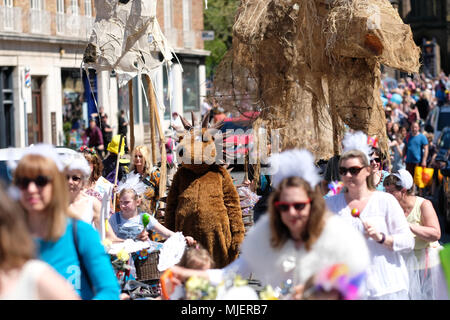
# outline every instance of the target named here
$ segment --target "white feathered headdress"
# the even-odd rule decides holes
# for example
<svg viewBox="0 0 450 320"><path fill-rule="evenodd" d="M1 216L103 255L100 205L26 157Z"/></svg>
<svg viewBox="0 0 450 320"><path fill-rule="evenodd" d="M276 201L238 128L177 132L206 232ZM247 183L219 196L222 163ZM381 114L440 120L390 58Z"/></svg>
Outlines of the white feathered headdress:
<svg viewBox="0 0 450 320"><path fill-rule="evenodd" d="M354 133L346 133L342 142L343 148L343 153L345 153L352 150L357 150L362 152L366 155L368 163L370 163L370 159L371 147L368 143L368 139L367 135L360 131L358 131Z"/></svg>
<svg viewBox="0 0 450 320"><path fill-rule="evenodd" d="M66 155L62 157L62 160L65 165L67 171L74 171L76 170L82 172L85 177L89 177L91 173L91 169L89 164L85 157L81 154L77 154L73 155Z"/></svg>
<svg viewBox="0 0 450 320"><path fill-rule="evenodd" d="M16 169L18 164L23 157L30 154L35 154L53 160L57 167L60 172L63 172L64 168L64 164L60 156L57 152L55 146L48 144L40 143L35 145L30 146L24 149L11 149L11 152L8 153L8 161L7 163L9 168L13 171Z"/></svg>
<svg viewBox="0 0 450 320"><path fill-rule="evenodd" d="M132 189L136 192L137 196L142 194L146 191L147 187L145 183L141 181L140 174L138 173L130 172L126 177L126 178L125 182L120 182L118 186L118 190L119 194L123 189Z"/></svg>
<svg viewBox="0 0 450 320"><path fill-rule="evenodd" d="M309 151L305 150L294 149L282 152L278 154L274 154L270 159L271 171L273 174L272 179L273 187L277 188L282 181L287 178L296 176L301 178L308 182L313 189L321 180L318 173L318 169L314 164L314 157Z"/></svg>

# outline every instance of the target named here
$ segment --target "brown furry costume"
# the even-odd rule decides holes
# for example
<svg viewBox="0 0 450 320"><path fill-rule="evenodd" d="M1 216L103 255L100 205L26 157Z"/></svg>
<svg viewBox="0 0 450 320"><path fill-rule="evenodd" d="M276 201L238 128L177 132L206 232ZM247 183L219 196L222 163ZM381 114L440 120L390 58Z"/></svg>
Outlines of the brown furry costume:
<svg viewBox="0 0 450 320"><path fill-rule="evenodd" d="M190 131L183 138L177 150L184 149L184 159L196 160L199 164L188 164L195 161L184 161L174 176L167 200L167 205L165 215L165 226L170 230L183 232L184 236L191 236L208 250L215 263L215 267L222 268L238 257L240 243L243 241L245 232L240 205L239 196L228 171L219 165L205 163L212 163L216 153L213 140L205 126L205 121L201 131L196 130L183 119L184 127ZM203 137L200 141L194 137Z"/></svg>

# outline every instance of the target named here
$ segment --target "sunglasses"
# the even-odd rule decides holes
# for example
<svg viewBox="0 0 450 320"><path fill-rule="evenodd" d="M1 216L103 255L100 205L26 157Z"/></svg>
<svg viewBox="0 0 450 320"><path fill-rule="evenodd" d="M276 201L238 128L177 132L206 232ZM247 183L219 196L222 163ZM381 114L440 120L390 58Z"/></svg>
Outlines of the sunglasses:
<svg viewBox="0 0 450 320"><path fill-rule="evenodd" d="M296 211L300 211L304 209L308 203L309 204L311 201L311 199L309 199L305 202L284 202L278 201L274 203L275 208L279 211L281 212L285 212L287 211L293 206Z"/></svg>
<svg viewBox="0 0 450 320"><path fill-rule="evenodd" d="M349 171L352 176L354 175L358 175L360 171L364 168L365 168L365 166L361 167L356 167L357 166L348 168L344 167L339 167L339 173L341 176L345 176Z"/></svg>
<svg viewBox="0 0 450 320"><path fill-rule="evenodd" d="M374 162L381 163L381 158L375 158L371 159L371 162L376 161Z"/></svg>
<svg viewBox="0 0 450 320"><path fill-rule="evenodd" d="M23 190L27 189L30 183L32 182L38 187L43 187L47 185L51 180L49 177L40 175L35 178L31 179L32 178L23 177L17 178L15 183L19 188Z"/></svg>
<svg viewBox="0 0 450 320"><path fill-rule="evenodd" d="M72 181L77 182L81 180L81 177L75 175L69 176L71 175L67 175L67 180L73 179L72 180Z"/></svg>

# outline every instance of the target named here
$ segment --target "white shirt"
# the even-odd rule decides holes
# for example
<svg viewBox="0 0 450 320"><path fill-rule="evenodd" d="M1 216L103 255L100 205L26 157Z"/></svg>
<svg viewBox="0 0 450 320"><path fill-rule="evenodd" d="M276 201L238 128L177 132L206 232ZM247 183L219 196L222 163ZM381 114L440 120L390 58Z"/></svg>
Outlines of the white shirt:
<svg viewBox="0 0 450 320"><path fill-rule="evenodd" d="M414 248L414 239L403 211L398 202L393 196L385 192L375 191L371 196L365 208L360 214L360 218L364 221L371 222L376 230L385 234L393 237L393 250L392 250L368 237L366 239L371 259L371 263L368 272L366 284L368 297L377 297L405 290L409 290L408 272L403 258L400 252L408 252ZM363 234L366 234L364 228L360 219L353 217L345 199L344 193L326 199L328 208L342 218L350 225Z"/></svg>
<svg viewBox="0 0 450 320"><path fill-rule="evenodd" d="M0 295L0 300L38 300L39 298L37 283L42 274L46 269L50 268L45 262L37 260L28 260L24 265L20 273L20 277L15 286L7 293L1 296Z"/></svg>

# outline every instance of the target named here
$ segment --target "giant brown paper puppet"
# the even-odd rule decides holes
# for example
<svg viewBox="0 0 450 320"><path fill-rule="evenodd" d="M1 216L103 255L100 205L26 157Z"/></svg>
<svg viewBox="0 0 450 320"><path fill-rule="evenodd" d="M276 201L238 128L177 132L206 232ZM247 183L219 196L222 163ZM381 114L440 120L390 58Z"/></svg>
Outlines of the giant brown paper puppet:
<svg viewBox="0 0 450 320"><path fill-rule="evenodd" d="M195 128L195 121L193 116L192 125L183 118L181 119L186 130L177 148L177 158L181 160L181 164L174 176L167 200L167 205L165 215L165 226L171 230L180 231L186 236L191 236L208 250L215 263L215 267L221 268L227 265L237 258L239 251L239 247L244 238L245 232L240 204L239 196L228 171L215 161L217 153L214 139L221 134L214 135L219 126L208 128L208 114L206 114L202 122L202 128Z"/></svg>
<svg viewBox="0 0 450 320"><path fill-rule="evenodd" d="M305 148L311 151L317 159L327 159L340 152L340 145L346 126L378 138L380 147L385 155L389 152L388 139L386 133L386 121L380 93L381 85L381 64L410 73L417 73L419 69L420 48L415 44L410 26L406 25L388 0L241 0L237 11L233 31L233 48L224 58L215 73L214 90L216 98L222 106L231 108L242 103L256 106L255 111L261 111L260 118L266 128L279 129L281 149ZM242 100L248 96L252 96L252 104ZM257 123L261 126L261 122L254 121L254 131Z"/></svg>

